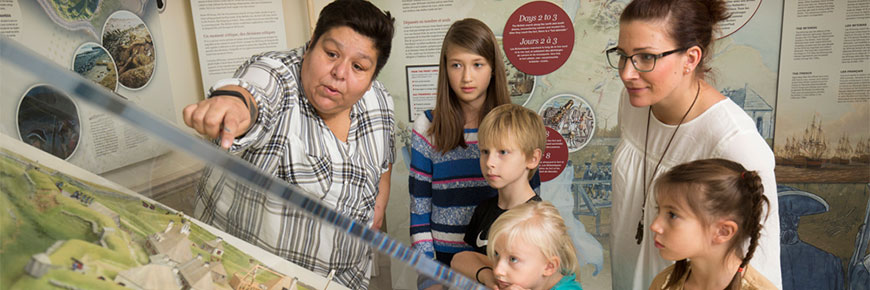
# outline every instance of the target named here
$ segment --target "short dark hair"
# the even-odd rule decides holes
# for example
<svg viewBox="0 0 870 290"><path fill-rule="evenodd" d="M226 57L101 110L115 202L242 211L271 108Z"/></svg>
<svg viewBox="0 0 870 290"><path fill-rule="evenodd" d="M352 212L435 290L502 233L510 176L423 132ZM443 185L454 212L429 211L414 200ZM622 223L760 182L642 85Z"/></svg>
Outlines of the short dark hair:
<svg viewBox="0 0 870 290"><path fill-rule="evenodd" d="M390 55L392 40L394 33L394 19L388 11L383 11L368 1L362 0L336 0L324 7L321 11L310 43L308 48L313 48L321 36L326 32L333 28L346 26L358 33L370 38L373 42L378 54L374 76L377 76L380 71L386 63Z"/></svg>

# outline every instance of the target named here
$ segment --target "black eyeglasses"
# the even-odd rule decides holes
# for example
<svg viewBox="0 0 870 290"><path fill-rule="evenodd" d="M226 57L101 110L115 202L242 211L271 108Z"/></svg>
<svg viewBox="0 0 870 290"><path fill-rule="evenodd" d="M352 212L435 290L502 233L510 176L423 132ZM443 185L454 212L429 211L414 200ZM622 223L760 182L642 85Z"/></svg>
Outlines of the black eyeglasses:
<svg viewBox="0 0 870 290"><path fill-rule="evenodd" d="M627 60L630 59L632 64L637 71L642 72L649 72L653 70L658 59L674 53L687 50L689 48L680 48L664 52L659 54L643 53L639 53L629 56L615 47L606 51L607 60L610 66L616 69L623 69Z"/></svg>

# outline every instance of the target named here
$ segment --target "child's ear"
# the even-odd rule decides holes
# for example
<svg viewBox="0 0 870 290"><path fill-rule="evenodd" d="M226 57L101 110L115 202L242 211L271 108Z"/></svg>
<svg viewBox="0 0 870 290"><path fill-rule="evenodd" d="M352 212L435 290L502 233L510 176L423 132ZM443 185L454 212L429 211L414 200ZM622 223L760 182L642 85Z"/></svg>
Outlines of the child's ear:
<svg viewBox="0 0 870 290"><path fill-rule="evenodd" d="M713 240L714 244L719 244L726 243L732 239L736 234L738 229L738 225L732 220L725 220L723 219L716 223L713 235L714 235Z"/></svg>
<svg viewBox="0 0 870 290"><path fill-rule="evenodd" d="M532 169L537 168L540 162L542 157L542 153L541 149L536 149L532 152L531 156L528 156L527 161L527 169Z"/></svg>
<svg viewBox="0 0 870 290"><path fill-rule="evenodd" d="M557 256L553 256L548 259L548 263L545 267L543 274L545 276L549 276L553 275L559 271L560 269L560 258Z"/></svg>

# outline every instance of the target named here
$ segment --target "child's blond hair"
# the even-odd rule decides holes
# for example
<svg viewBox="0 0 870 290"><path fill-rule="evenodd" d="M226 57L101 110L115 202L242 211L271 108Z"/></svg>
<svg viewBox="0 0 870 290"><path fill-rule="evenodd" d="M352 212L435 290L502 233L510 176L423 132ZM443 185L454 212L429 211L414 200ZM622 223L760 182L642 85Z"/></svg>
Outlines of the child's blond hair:
<svg viewBox="0 0 870 290"><path fill-rule="evenodd" d="M510 103L498 106L488 113L481 122L478 132L479 147L484 148L492 146L499 147L508 147L512 141L523 153L527 159L532 157L536 149L540 150L542 157L544 153L546 144L546 129L544 126L542 118L535 112L522 106ZM531 179L537 167L529 171L528 177Z"/></svg>
<svg viewBox="0 0 870 290"><path fill-rule="evenodd" d="M520 239L531 245L537 245L543 255L548 259L555 257L559 257L559 270L562 275L569 275L573 273L578 263L576 251L564 221L555 207L548 201L535 202L530 201L509 210L498 217L491 227L488 236L487 256L491 259L495 259L495 249L499 247L499 237L504 237L503 241L507 244Z"/></svg>

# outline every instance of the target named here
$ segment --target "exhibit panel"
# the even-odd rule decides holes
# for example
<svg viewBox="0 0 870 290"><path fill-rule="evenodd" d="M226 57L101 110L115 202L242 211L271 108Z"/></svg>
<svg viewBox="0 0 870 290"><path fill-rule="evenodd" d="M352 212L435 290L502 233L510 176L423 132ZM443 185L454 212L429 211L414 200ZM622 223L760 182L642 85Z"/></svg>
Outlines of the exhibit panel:
<svg viewBox="0 0 870 290"><path fill-rule="evenodd" d="M0 208L0 289L40 289L49 287L171 289L176 285L221 288L288 288L294 276L300 289L344 289L328 271L312 272L247 242L265 239L256 234L208 226L197 212L196 190L205 184L202 170L209 168L212 177L240 178L217 159L229 157L179 122L182 108L203 96L200 82L208 74L195 61L197 52L208 48L192 45L205 33L195 27L198 20L218 26L245 20L242 16L221 22L213 11L224 9L232 14L248 12L217 6L191 11L196 2L176 1L165 11L166 1L134 0L63 1L59 0L0 0L0 54L9 54L6 44L11 39L58 66L57 71L39 71L35 62L0 60ZM758 131L775 153L780 229L780 250L784 288L869 289L870 275L870 75L867 71L870 12L867 0L829 1L727 0L732 17L723 24L713 54L714 86L752 118ZM396 126L396 157L384 228L390 238L410 244L408 180L413 119L434 106L439 52L444 33L453 21L472 16L485 22L495 33L506 69L511 100L541 114L548 128L547 157L541 161L541 197L555 204L569 227L581 266L576 275L587 289L612 289L611 248L613 229L613 153L622 135L616 108L625 91L616 69L610 68L603 51L616 45L621 11L631 0L489 0L467 1L423 0L405 1L369 0L397 18L392 57L378 77L393 97ZM439 264L415 261L420 256L389 240L357 223L337 218L332 222L355 237L364 237L380 259L372 264L370 289L416 289L418 272L451 277ZM321 8L333 0L285 1L243 1L245 5L283 5L288 43L298 45L308 38ZM240 190L259 198L245 201L282 206L279 187L262 188L258 175L245 175L258 181L241 181ZM189 241L192 259L163 257L150 239L180 241ZM516 52L552 49L559 64L534 73L526 72L533 59ZM169 122L152 134L138 128L147 122L124 122L140 110L126 110L129 103ZM101 90L125 99L96 105L83 98ZM190 275L191 266L208 269L213 282L198 284ZM226 55L210 56L227 73L238 67ZM136 275L168 272L175 273L140 285ZM530 41L511 41L509 34L529 28ZM83 77L72 83L54 76L62 71ZM184 135L174 146L164 137ZM192 88L197 93L179 93L178 87ZM298 236L289 234L284 241L299 242ZM307 18L289 12L308 10ZM222 255L214 253L215 245L223 245ZM325 216L331 212L308 208ZM78 83L88 79L94 86Z"/></svg>
<svg viewBox="0 0 870 290"><path fill-rule="evenodd" d="M750 117L754 126L775 154L775 178L779 185L780 251L784 289L800 288L793 285L813 285L812 289L842 289L842 285L865 285L868 271L868 214L870 210L870 101L867 44L870 27L867 1L734 1L725 1L731 17L721 23L711 54L709 83ZM609 289L614 285L611 261L615 216L624 214L614 211L614 153L624 133L626 124L619 124L618 103L628 95L617 71L609 65L604 51L618 45L620 15L630 0L555 0L405 1L371 0L380 7L395 13L397 26L391 58L378 77L394 97L403 162L394 168L401 177L410 174L411 139L414 119L422 112L434 107L441 43L451 23L467 17L479 19L491 28L502 48L512 101L538 112L557 140L547 142L547 151L557 158L541 160L541 197L556 204L569 226L581 266L578 276L586 288ZM562 56L568 59L560 67L545 74L525 69L533 59L543 69L551 66L546 60L560 61ZM573 48L555 47L570 39L557 34L569 27L573 27ZM540 59L510 57L510 52L539 51ZM394 176L393 193L408 189L405 179ZM413 289L414 281L395 279L399 289ZM511 43L510 35L519 32L529 36ZM397 208L398 215L409 216L407 208ZM408 228L407 221L394 229ZM813 247L812 256L803 250ZM804 207L821 207L810 211Z"/></svg>
<svg viewBox="0 0 870 290"><path fill-rule="evenodd" d="M3 24L0 33L33 50L43 57L96 83L131 102L163 118L174 119L176 112L171 86L170 67L167 58L168 39L164 41L163 31L154 1L139 0L61 1L54 0L26 1L4 1L0 9ZM13 136L30 144L35 142L52 154L97 174L101 174L164 154L168 150L144 135L134 135L86 107L80 106L46 82L33 82L26 86L8 87L9 93L0 105L5 109L3 116L17 116L16 120L10 122L5 119L0 124L0 132ZM63 104L63 110L48 113L42 103L54 100ZM57 123L57 132L48 132L43 129L53 126L48 123ZM94 144L95 138L105 142Z"/></svg>
<svg viewBox="0 0 870 290"><path fill-rule="evenodd" d="M392 267L406 268L407 272L422 273L458 289L483 289L480 285L371 228L366 214L353 216L343 208L331 208L322 196L314 195L263 172L243 160L220 149L211 142L182 131L169 122L120 97L100 84L53 63L11 39L0 36L0 91L4 103L21 103L9 117L18 120L19 134L0 134L0 226L0 262L4 265L0 274L0 289L40 289L52 286L85 289L256 289L344 289L360 287L341 279L341 275L384 275L390 272L373 269L370 261L376 252L391 258ZM81 121L75 110L86 110L92 118L102 118L126 143L112 146L128 146L137 140L125 136L144 136L166 151L153 158L173 165L150 165L151 169L129 174L95 174L64 159L78 152L76 146L110 143L94 133L85 141L75 131ZM145 196L155 192L176 198L171 207ZM267 213L280 212L288 219L269 218ZM178 178L165 181L167 173L159 170L171 170ZM328 261L331 268L311 259ZM31 93L18 94L22 88Z"/></svg>

